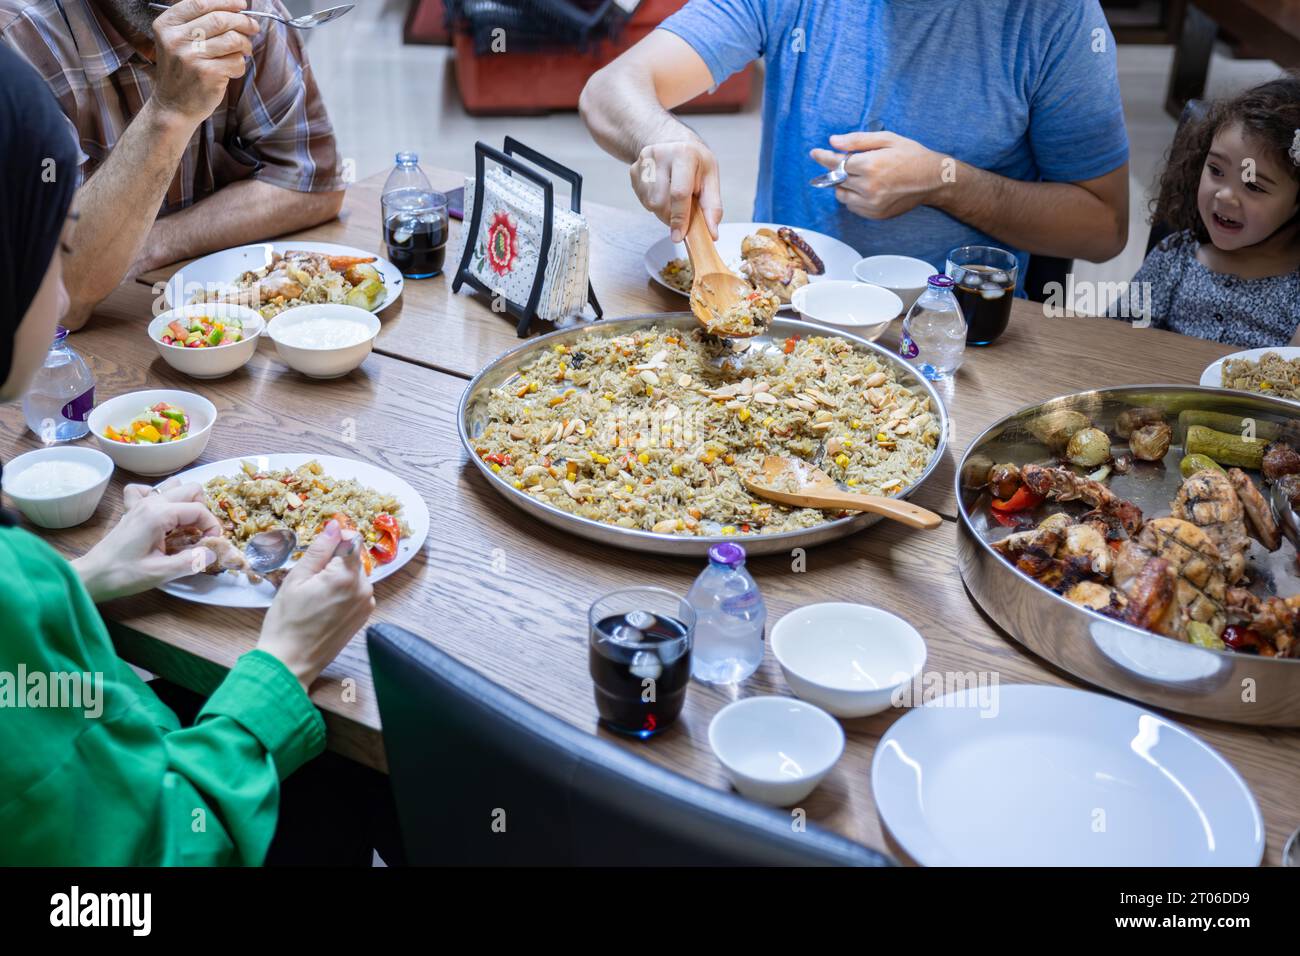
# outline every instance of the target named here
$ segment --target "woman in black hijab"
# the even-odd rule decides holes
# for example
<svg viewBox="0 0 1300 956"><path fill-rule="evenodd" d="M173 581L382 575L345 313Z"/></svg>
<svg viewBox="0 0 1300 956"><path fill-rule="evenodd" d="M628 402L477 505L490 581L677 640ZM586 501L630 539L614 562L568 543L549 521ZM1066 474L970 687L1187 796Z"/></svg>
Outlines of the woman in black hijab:
<svg viewBox="0 0 1300 956"><path fill-rule="evenodd" d="M276 830L283 779L324 748L325 726L305 689L363 625L375 603L356 547L345 557L333 556L344 535L356 536L331 521L284 581L265 620L257 649L241 656L188 728L117 655L94 602L144 591L211 563L213 553L203 546L168 555L166 537L178 528L208 536L221 533L198 483L155 489L126 485L123 517L98 545L70 563L37 537L11 523L0 530L0 674L45 675L52 688L77 676L75 697L14 707L12 681L0 688L0 865L78 865L262 863ZM10 49L0 42L0 401L19 397L43 363L65 305L59 248L75 187L77 150L64 117L44 82Z"/></svg>
<svg viewBox="0 0 1300 956"><path fill-rule="evenodd" d="M46 85L18 55L0 43L0 401L20 396L41 364L54 332L63 297L58 247L75 191L78 151L68 123ZM23 322L30 310L32 322Z"/></svg>

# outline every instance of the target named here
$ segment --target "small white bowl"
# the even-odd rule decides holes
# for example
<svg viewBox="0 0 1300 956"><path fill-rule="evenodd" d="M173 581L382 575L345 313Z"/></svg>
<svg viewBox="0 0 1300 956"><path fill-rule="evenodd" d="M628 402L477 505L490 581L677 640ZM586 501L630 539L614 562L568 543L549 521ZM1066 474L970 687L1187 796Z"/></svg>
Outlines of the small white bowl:
<svg viewBox="0 0 1300 956"><path fill-rule="evenodd" d="M155 318L148 326L148 333L165 362L179 371L196 379L215 379L228 375L248 362L257 349L258 339L265 327L265 322L259 314L250 308L228 303L197 303L166 311ZM161 337L168 324L176 318L189 319L197 316L228 317L238 318L243 326L243 338L239 342L204 348L187 348L183 346L163 344Z"/></svg>
<svg viewBox="0 0 1300 956"><path fill-rule="evenodd" d="M870 341L879 337L893 320L903 312L901 299L889 290L873 284L844 280L825 280L799 287L792 295L792 306L808 320L842 329Z"/></svg>
<svg viewBox="0 0 1300 956"><path fill-rule="evenodd" d="M20 511L36 526L51 529L69 528L83 523L92 516L101 500L114 469L113 461L106 455L92 448L71 446L54 446L36 450L19 456L5 464L2 481L3 489ZM20 484L19 477L36 463L49 462L78 462L92 467L99 476L95 483L81 489L56 495L34 495L15 493L14 486Z"/></svg>
<svg viewBox="0 0 1300 956"><path fill-rule="evenodd" d="M775 806L789 806L801 800L814 790L843 754L845 739L843 730L831 716L813 705L784 697L760 696L735 701L718 712L710 723L708 734L710 745L735 789L750 799Z"/></svg>
<svg viewBox="0 0 1300 956"><path fill-rule="evenodd" d="M799 697L812 702L841 718L863 717L888 709L895 689L909 683L923 669L927 655L924 639L907 621L884 610L860 604L836 602L808 605L789 612L778 621L771 631L771 648L792 691Z"/></svg>
<svg viewBox="0 0 1300 956"><path fill-rule="evenodd" d="M340 377L359 367L372 350L373 342L381 327L380 321L374 314L354 306L339 304L320 304L296 307L273 317L267 328L267 333L274 342L281 359L293 369L309 377L324 379ZM287 344L281 339L286 331L302 323L320 319L330 319L353 322L363 326L368 334L364 340L351 345L340 347L308 347Z"/></svg>
<svg viewBox="0 0 1300 956"><path fill-rule="evenodd" d="M898 295L903 305L902 311L908 311L927 286L928 279L941 271L926 261L911 257L898 255L879 255L861 259L853 268L854 274L859 280L886 288Z"/></svg>
<svg viewBox="0 0 1300 956"><path fill-rule="evenodd" d="M110 457L117 466L141 476L154 477L172 474L196 460L206 448L217 413L211 402L194 393L167 389L153 389L119 395L100 404L89 415L88 424L101 450ZM129 444L111 440L104 435L107 425L119 429L159 402L166 402L183 410L190 418L190 433L184 438L160 444Z"/></svg>

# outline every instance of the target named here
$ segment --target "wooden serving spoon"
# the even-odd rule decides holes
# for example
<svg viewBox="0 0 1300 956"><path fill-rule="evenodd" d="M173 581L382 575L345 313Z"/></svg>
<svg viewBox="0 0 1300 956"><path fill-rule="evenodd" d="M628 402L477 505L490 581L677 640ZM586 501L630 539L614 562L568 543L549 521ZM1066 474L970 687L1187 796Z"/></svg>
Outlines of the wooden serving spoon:
<svg viewBox="0 0 1300 956"><path fill-rule="evenodd" d="M721 257L711 236L704 216L698 213L698 206L693 206L690 221L684 238L693 272L693 281L690 299L692 312L706 328L715 323L715 316L722 315L731 307L747 298L753 290L747 281L731 272ZM756 326L750 330L734 333L724 330L712 330L716 334L723 334L732 338L748 337L759 334L762 330Z"/></svg>
<svg viewBox="0 0 1300 956"><path fill-rule="evenodd" d="M940 515L903 500L882 496L842 491L829 475L805 461L793 457L767 456L763 463L761 474L743 476L746 488L758 496L775 502L792 506L834 510L841 509L878 514L917 529L933 530L943 523Z"/></svg>

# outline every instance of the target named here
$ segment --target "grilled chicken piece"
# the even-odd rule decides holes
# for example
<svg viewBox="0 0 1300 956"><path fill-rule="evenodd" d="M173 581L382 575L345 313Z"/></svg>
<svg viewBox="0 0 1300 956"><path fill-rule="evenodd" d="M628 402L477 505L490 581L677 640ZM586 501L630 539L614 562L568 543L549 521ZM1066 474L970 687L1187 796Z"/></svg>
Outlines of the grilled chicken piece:
<svg viewBox="0 0 1300 956"><path fill-rule="evenodd" d="M204 548L213 554L215 560L204 569L204 573L215 575L227 571L233 571L245 574L252 583L257 584L261 579L251 568L244 553L240 550L227 538L221 535L201 537L201 532L195 528L180 528L168 533L164 542L164 550L166 554L175 554L195 546Z"/></svg>
<svg viewBox="0 0 1300 956"><path fill-rule="evenodd" d="M1128 602L1126 597L1117 589L1094 581L1081 581L1066 592L1063 596L1071 602L1113 617L1121 617Z"/></svg>
<svg viewBox="0 0 1300 956"><path fill-rule="evenodd" d="M1077 523L1069 526L1065 531L1060 554L1067 556L1079 556L1088 558L1090 567L1093 573L1103 577L1109 575L1113 566L1113 554L1104 534L1092 523Z"/></svg>
<svg viewBox="0 0 1300 956"><path fill-rule="evenodd" d="M1204 530L1214 544L1222 561L1226 582L1235 584L1243 580L1249 543L1242 504L1227 475L1213 469L1207 469L1194 474L1183 482L1173 503L1172 511L1175 517L1191 522Z"/></svg>
<svg viewBox="0 0 1300 956"><path fill-rule="evenodd" d="M1082 500L1098 511L1101 515L1118 519L1129 535L1136 534L1142 523L1142 512L1137 506L1115 495L1102 483L1079 475L1065 467L1036 465L1024 465L1021 470L1021 480L1035 493L1057 501Z"/></svg>
<svg viewBox="0 0 1300 956"><path fill-rule="evenodd" d="M1300 595L1286 598L1271 597L1261 602L1258 610L1248 626L1268 642L1279 657L1300 657L1300 640L1296 637L1300 628Z"/></svg>
<svg viewBox="0 0 1300 956"><path fill-rule="evenodd" d="M1124 608L1123 618L1126 622L1145 629L1157 631L1169 616L1169 612L1174 606L1174 583L1170 573L1169 562L1160 557L1153 557L1147 561L1132 580L1126 593L1127 603Z"/></svg>
<svg viewBox="0 0 1300 956"><path fill-rule="evenodd" d="M1225 602L1227 585L1218 549L1206 531L1192 523L1175 517L1161 517L1146 522L1137 540L1137 548L1130 552L1122 547L1116 558L1115 584L1131 596L1142 586L1141 579L1151 561L1146 562L1136 574L1132 570L1138 554L1145 552L1164 562L1171 579L1173 600L1165 617L1156 620L1153 630L1184 640L1186 623L1193 620L1207 624L1218 634L1226 624Z"/></svg>
<svg viewBox="0 0 1300 956"><path fill-rule="evenodd" d="M1270 504L1247 474L1239 468L1230 468L1227 473L1229 480L1239 499L1251 530L1268 551L1276 551L1281 545L1281 533Z"/></svg>
<svg viewBox="0 0 1300 956"><path fill-rule="evenodd" d="M1300 452L1285 442L1275 441L1268 444L1265 448L1262 464L1262 471L1266 480L1271 482L1285 475L1300 474Z"/></svg>

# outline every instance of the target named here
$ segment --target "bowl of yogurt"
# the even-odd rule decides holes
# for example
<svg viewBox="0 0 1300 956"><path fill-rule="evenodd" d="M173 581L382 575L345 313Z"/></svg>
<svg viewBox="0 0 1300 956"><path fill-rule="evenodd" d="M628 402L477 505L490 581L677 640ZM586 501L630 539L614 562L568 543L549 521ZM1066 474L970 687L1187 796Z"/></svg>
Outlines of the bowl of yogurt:
<svg viewBox="0 0 1300 956"><path fill-rule="evenodd" d="M1 484L4 492L28 520L39 527L51 529L69 528L87 521L98 507L114 469L114 462L104 453L89 447L53 446L26 453L5 464Z"/></svg>
<svg viewBox="0 0 1300 956"><path fill-rule="evenodd" d="M375 315L358 307L340 304L316 304L297 307L279 314L269 322L266 333L274 342L280 358L291 368L309 377L323 379L340 377L359 367L372 350L374 340L380 329L380 322Z"/></svg>

